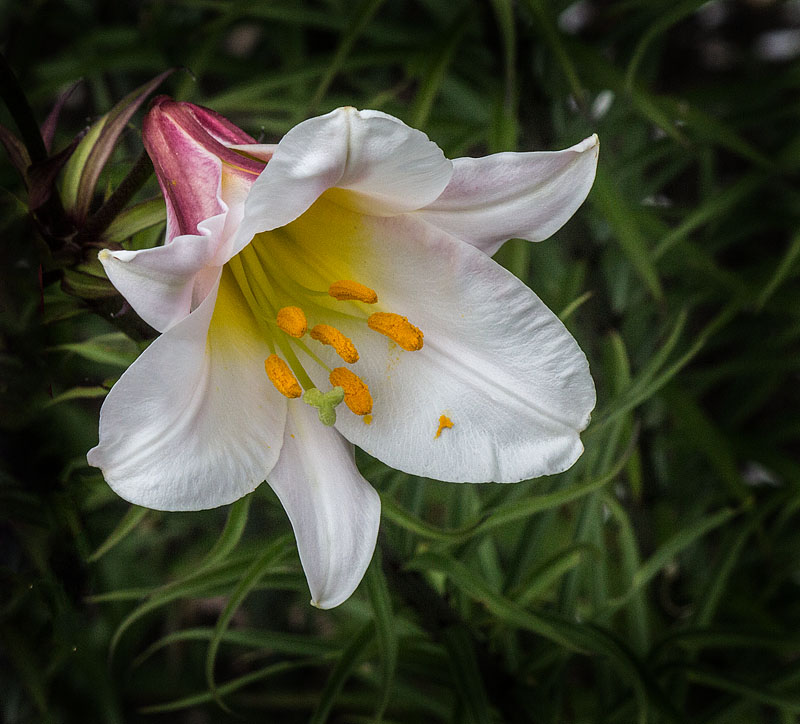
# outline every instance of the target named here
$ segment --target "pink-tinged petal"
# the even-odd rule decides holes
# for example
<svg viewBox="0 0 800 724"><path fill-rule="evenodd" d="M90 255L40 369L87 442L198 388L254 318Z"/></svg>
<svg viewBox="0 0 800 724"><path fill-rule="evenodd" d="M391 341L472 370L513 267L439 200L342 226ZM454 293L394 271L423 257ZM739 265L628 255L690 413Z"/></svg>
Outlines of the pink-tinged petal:
<svg viewBox="0 0 800 724"><path fill-rule="evenodd" d="M264 360L270 352L228 273L224 272L218 289L214 289L197 310L156 339L123 375L110 392L101 410L99 443L87 456L89 464L101 468L106 481L121 497L133 503L160 510L199 510L229 503L252 491L270 473L280 454L285 423L286 401L269 383L264 372Z"/></svg>
<svg viewBox="0 0 800 724"><path fill-rule="evenodd" d="M211 136L221 144L228 146L239 144L255 144L255 139L220 114L210 109L193 104L184 102L180 105L186 109Z"/></svg>
<svg viewBox="0 0 800 724"><path fill-rule="evenodd" d="M350 597L360 582L371 560L376 542L380 519L380 499L377 493L359 473L354 460L353 447L334 429L322 425L314 408L295 399L289 406L283 448L278 462L268 477L269 484L275 491L288 514L297 540L300 557L309 585L313 605L325 609L337 606Z"/></svg>
<svg viewBox="0 0 800 724"><path fill-rule="evenodd" d="M385 114L374 111L358 111L352 108L340 108L325 115L307 120L290 130L279 143L266 169L253 185L245 207L245 216L232 252L237 253L258 233L278 228L296 219L326 190L335 187L351 190L341 200L354 208L378 215L392 215L427 206L446 188L452 174L452 164L426 135Z"/></svg>
<svg viewBox="0 0 800 724"><path fill-rule="evenodd" d="M349 275L334 267L330 273L357 280L377 292L379 302L366 310L356 302L329 304L328 319L356 344L360 357L350 368L369 386L374 404L370 423L341 407L336 426L348 440L391 466L410 473L454 482L510 482L562 471L574 463L582 451L579 433L587 426L596 398L585 355L561 322L530 289L478 249L448 235L412 214L389 217L362 217L323 198L284 233L290 234L296 259L328 269L333 263L325 250L332 248L349 266ZM409 352L367 326L364 315L385 311L405 316L425 334L421 350ZM327 372L309 360L305 363L314 382L322 389L328 389ZM319 344L313 350L331 367L341 366L341 359ZM439 430L442 415L454 424Z"/></svg>
<svg viewBox="0 0 800 724"><path fill-rule="evenodd" d="M270 161L277 147L277 144L231 144L229 148L243 153L266 163Z"/></svg>
<svg viewBox="0 0 800 724"><path fill-rule="evenodd" d="M481 158L460 158L453 161L454 171L451 181L439 198L419 212L424 219L492 256L509 238L521 238L540 242L555 233L575 212L585 199L594 181L599 149L598 137L594 135L569 149L555 152L501 153Z"/></svg>
<svg viewBox="0 0 800 724"><path fill-rule="evenodd" d="M199 222L221 213L220 192L225 195L225 177L249 183L255 180L264 167L263 162L243 155L225 146L217 137L237 143L253 140L217 114L188 103L180 103L162 97L153 106L144 119L143 128L144 145L153 163L159 183L167 203L167 243L179 235L196 234Z"/></svg>

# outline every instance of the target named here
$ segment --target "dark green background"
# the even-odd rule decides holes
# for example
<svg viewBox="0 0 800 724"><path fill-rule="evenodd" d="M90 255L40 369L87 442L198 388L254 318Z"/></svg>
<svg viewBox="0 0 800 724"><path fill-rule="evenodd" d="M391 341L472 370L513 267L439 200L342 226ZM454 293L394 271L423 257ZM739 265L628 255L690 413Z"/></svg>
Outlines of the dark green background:
<svg viewBox="0 0 800 724"><path fill-rule="evenodd" d="M512 486L461 486L409 478L362 456L359 466L384 497L380 555L351 601L328 613L311 608L288 521L267 485L228 510L175 514L130 510L85 463L85 451L95 443L100 396L147 342L148 333L100 281L93 294L41 257L41 241L26 217L26 191L11 165L0 165L0 717L9 722L372 722L383 712L384 722L656 722L718 724L797 722L800 711L800 463L800 261L800 65L796 57L774 58L776 30L800 33L798 2L619 0L572 5L554 0L454 0L81 2L0 2L0 41L40 121L67 85L83 79L65 107L56 138L56 151L128 92L169 67L185 66L163 85L164 92L213 107L257 137L274 142L298 121L340 105L379 108L423 130L452 157L503 150L557 150L597 131L602 142L597 182L585 206L554 238L539 245L509 242L497 258L530 285L565 321L588 355L599 395L582 460L566 474ZM94 208L119 183L141 150L141 111L131 122L102 178ZM163 232L153 227L125 243L153 246ZM157 194L152 178L139 198ZM575 28L576 8L588 11ZM4 107L0 122L14 129Z"/></svg>

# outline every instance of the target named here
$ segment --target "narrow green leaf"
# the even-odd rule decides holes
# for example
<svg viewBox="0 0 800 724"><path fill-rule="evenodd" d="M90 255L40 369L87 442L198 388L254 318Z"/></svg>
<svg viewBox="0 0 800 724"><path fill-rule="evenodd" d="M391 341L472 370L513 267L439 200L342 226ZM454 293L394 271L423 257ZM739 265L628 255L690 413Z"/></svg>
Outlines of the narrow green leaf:
<svg viewBox="0 0 800 724"><path fill-rule="evenodd" d="M107 119L100 131L85 160L78 185L75 209L75 214L79 220L85 219L92 202L100 175L112 153L122 132L131 118L150 94L158 88L166 78L173 74L176 69L169 69L131 92L115 105L107 115Z"/></svg>
<svg viewBox="0 0 800 724"><path fill-rule="evenodd" d="M241 646L253 649L263 649L289 655L330 658L337 654L340 648L337 642L314 635L296 634L282 632L266 631L259 629L226 629L222 635L222 643ZM170 633L152 644L133 660L132 667L138 667L160 650L173 644L188 641L209 641L217 634L214 627L185 629ZM222 687L217 686L218 693Z"/></svg>
<svg viewBox="0 0 800 724"><path fill-rule="evenodd" d="M65 210L75 213L76 209L81 176L85 168L88 157L108 119L108 114L105 114L92 124L65 165L62 186L62 199Z"/></svg>
<svg viewBox="0 0 800 724"><path fill-rule="evenodd" d="M101 386L94 386L90 387L75 387L68 390L53 397L45 403L45 407L49 407L67 401L81 399L94 399L106 396L108 393L108 389Z"/></svg>
<svg viewBox="0 0 800 724"><path fill-rule="evenodd" d="M467 721L473 724L490 724L491 720L488 700L469 633L462 627L450 626L443 633L443 643L448 655L448 660L458 700L467 716Z"/></svg>
<svg viewBox="0 0 800 724"><path fill-rule="evenodd" d="M250 504L253 496L247 495L233 503L230 507L226 523L221 533L217 538L212 548L198 566L201 570L223 562L239 543L244 532L248 518Z"/></svg>
<svg viewBox="0 0 800 724"><path fill-rule="evenodd" d="M800 233L796 233L793 237L785 253L776 267L775 271L772 276L759 295L757 303L758 309L762 309L768 301L777 290L789 277L797 260L800 255Z"/></svg>
<svg viewBox="0 0 800 724"><path fill-rule="evenodd" d="M308 661L286 662L278 662L231 680L216 689L218 696L226 696L253 683L273 677L286 672L317 666L318 662L314 659ZM177 711L200 705L214 700L213 692L203 692L166 703L139 708L139 712L143 714L151 714Z"/></svg>
<svg viewBox="0 0 800 724"><path fill-rule="evenodd" d="M469 14L462 14L443 34L441 46L437 48L431 60L430 66L425 73L419 87L410 111L411 125L418 128L426 127L435 100L445 79L448 69L452 64L455 53L463 39L469 24L470 18Z"/></svg>
<svg viewBox="0 0 800 724"><path fill-rule="evenodd" d="M93 362L115 366L121 368L126 368L132 364L139 354L139 350L135 342L122 332L112 332L94 337L84 342L68 343L53 346L51 350L71 352Z"/></svg>
<svg viewBox="0 0 800 724"><path fill-rule="evenodd" d="M267 571L285 552L284 541L280 539L267 548L262 555L258 557L246 571L229 597L225 607L218 618L213 635L207 650L205 665L206 680L211 691L220 707L229 712L229 710L219 697L214 675L214 669L217 652L229 625L234 615L247 596L259 582Z"/></svg>
<svg viewBox="0 0 800 724"><path fill-rule="evenodd" d="M721 526L733 517L738 511L727 508L703 518L691 525L681 528L659 547L656 551L639 569L634 575L629 590L619 598L609 601L609 607L614 610L627 602L633 594L648 583L677 555L709 532Z"/></svg>
<svg viewBox="0 0 800 724"><path fill-rule="evenodd" d="M398 654L398 638L393 616L391 598L381 564L382 557L377 550L371 564L365 576L365 582L373 614L376 636L381 664L381 693L374 717L375 724L381 724L392 693Z"/></svg>
<svg viewBox="0 0 800 724"><path fill-rule="evenodd" d="M695 668L686 670L687 677L695 683L737 695L751 701L770 706L795 714L800 714L800 695L777 692L762 685L754 685L750 682L737 680L728 676Z"/></svg>
<svg viewBox="0 0 800 724"><path fill-rule="evenodd" d="M329 677L321 694L317 706L310 719L308 724L324 724L328 719L330 713L346 681L356 666L361 660L375 636L374 622L370 621L359 630L344 650Z"/></svg>
<svg viewBox="0 0 800 724"><path fill-rule="evenodd" d="M636 217L626 199L620 194L604 171L599 167L596 177L591 198L612 229L620 247L656 301L663 301L663 292L660 280L653 261L653 254L647 247L644 236L636 221Z"/></svg>
<svg viewBox="0 0 800 724"><path fill-rule="evenodd" d="M509 598L517 605L524 608L528 606L533 602L545 596L558 582L565 574L585 562L592 551L591 547L584 544L579 544L565 549L528 574L509 594Z"/></svg>
<svg viewBox="0 0 800 724"><path fill-rule="evenodd" d="M672 230L658 242L653 253L653 258L658 260L677 243L685 239L695 230L711 221L727 214L767 181L763 173L754 173L746 176L728 188L715 195L685 215L679 225Z"/></svg>
<svg viewBox="0 0 800 724"><path fill-rule="evenodd" d="M134 530L150 511L146 508L132 505L114 529L109 535L88 558L89 563L97 560L110 550Z"/></svg>
<svg viewBox="0 0 800 724"><path fill-rule="evenodd" d="M341 71L341 67L364 29L385 0L362 0L361 4L354 12L354 16L351 25L343 35L335 54L328 66L326 71L310 101L306 110L306 115L312 114L320 104L337 74Z"/></svg>
<svg viewBox="0 0 800 724"><path fill-rule="evenodd" d="M159 197L144 201L129 208L118 215L107 228L104 234L106 241L114 243L121 243L138 232L164 222L166 218L166 207L163 198Z"/></svg>

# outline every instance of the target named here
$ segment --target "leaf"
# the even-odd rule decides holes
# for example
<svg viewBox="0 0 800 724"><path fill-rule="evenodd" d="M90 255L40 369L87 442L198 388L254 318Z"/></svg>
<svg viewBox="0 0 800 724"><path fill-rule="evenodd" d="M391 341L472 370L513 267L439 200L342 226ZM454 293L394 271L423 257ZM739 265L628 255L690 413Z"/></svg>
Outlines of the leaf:
<svg viewBox="0 0 800 724"><path fill-rule="evenodd" d="M150 511L146 508L132 505L114 529L98 548L87 558L88 562L94 562L100 558L115 546L137 527Z"/></svg>
<svg viewBox="0 0 800 724"><path fill-rule="evenodd" d="M108 388L101 386L84 386L82 387L75 387L57 395L46 402L43 406L48 407L68 401L79 399L94 399L104 397L108 394Z"/></svg>
<svg viewBox="0 0 800 724"><path fill-rule="evenodd" d="M108 119L107 113L93 123L81 138L74 152L65 165L61 191L64 208L68 211L74 213L77 206L78 194L81 176L85 167L88 157Z"/></svg>
<svg viewBox="0 0 800 724"><path fill-rule="evenodd" d="M13 166L16 168L23 180L27 183L27 170L31 164L31 160L27 149L20 139L7 127L0 125L0 141L3 145Z"/></svg>
<svg viewBox="0 0 800 724"><path fill-rule="evenodd" d="M198 566L199 571L223 562L239 543L244 532L248 519L249 509L253 496L247 495L233 503L230 507L227 520L222 532L217 538L212 548Z"/></svg>
<svg viewBox="0 0 800 724"><path fill-rule="evenodd" d="M247 596L258 583L272 565L285 554L286 549L285 542L280 539L267 548L262 555L257 558L246 571L229 597L226 605L218 619L207 650L205 665L206 681L216 701L224 710L229 711L220 698L214 676L214 669L217 652L232 618Z"/></svg>
<svg viewBox="0 0 800 724"><path fill-rule="evenodd" d="M63 92L59 96L50 112L41 127L41 135L46 149L49 153L51 149L60 114L65 104L69 99L77 87L83 83L82 78L73 83Z"/></svg>
<svg viewBox="0 0 800 724"><path fill-rule="evenodd" d="M664 296L659 277L654 264L652 252L647 248L643 234L636 221L636 217L628 203L619 192L603 170L598 168L593 191L590 197L610 226L623 252L627 257L653 297L660 302Z"/></svg>
<svg viewBox="0 0 800 724"><path fill-rule="evenodd" d="M225 696L253 683L272 677L285 672L316 666L318 662L313 659L308 661L286 662L278 662L231 680L220 686L216 690L218 696ZM214 697L213 692L204 692L161 704L143 707L138 711L143 714L154 714L182 710L212 701Z"/></svg>
<svg viewBox="0 0 800 724"><path fill-rule="evenodd" d="M333 640L321 638L317 635L310 635L252 629L226 629L222 635L222 642L254 649L263 649L289 655L331 658L339 652L339 645ZM180 630L168 634L152 644L134 659L132 667L138 667L160 650L175 643L181 643L187 641L210 641L216 634L216 629L207 627ZM224 687L217 686L218 692Z"/></svg>
<svg viewBox="0 0 800 724"><path fill-rule="evenodd" d="M609 609L615 610L627 602L633 594L648 583L670 562L680 553L712 530L721 526L737 514L737 510L726 508L701 519L690 525L682 527L661 545L650 558L641 565L632 578L629 589L621 596L608 602Z"/></svg>
<svg viewBox="0 0 800 724"><path fill-rule="evenodd" d="M385 712L391 697L398 657L398 635L393 621L391 598L381 564L382 557L378 551L374 558L365 575L365 582L373 614L376 636L381 664L381 694L374 716L374 724L381 724Z"/></svg>
<svg viewBox="0 0 800 724"><path fill-rule="evenodd" d="M757 306L759 310L763 309L767 302L777 290L789 277L797 260L800 255L800 233L796 233L792 238L786 251L780 261L777 265L773 274L768 282L764 287L758 297Z"/></svg>
<svg viewBox="0 0 800 724"><path fill-rule="evenodd" d="M130 207L118 215L107 228L103 235L105 240L112 243L120 243L143 230L155 226L164 222L166 218L166 206L162 197L156 197L142 202Z"/></svg>
<svg viewBox="0 0 800 724"><path fill-rule="evenodd" d="M467 716L467 720L473 724L490 724L491 720L488 700L469 633L461 626L450 626L443 633L443 643L448 655L448 660L458 700Z"/></svg>
<svg viewBox="0 0 800 724"><path fill-rule="evenodd" d="M139 350L135 342L126 335L120 332L112 332L105 334L99 335L84 342L68 343L61 344L50 348L50 350L72 352L92 362L110 365L126 369L138 356Z"/></svg>
<svg viewBox="0 0 800 724"><path fill-rule="evenodd" d="M79 221L84 220L88 213L101 172L111 155L122 132L133 115L152 92L168 77L174 73L175 69L169 69L130 93L115 105L109 112L86 156L80 174L75 200L75 215Z"/></svg>
<svg viewBox="0 0 800 724"><path fill-rule="evenodd" d="M370 621L359 630L344 650L329 677L322 692L318 703L310 719L308 724L324 724L327 720L330 713L346 681L363 656L367 648L372 642L375 635L374 621Z"/></svg>

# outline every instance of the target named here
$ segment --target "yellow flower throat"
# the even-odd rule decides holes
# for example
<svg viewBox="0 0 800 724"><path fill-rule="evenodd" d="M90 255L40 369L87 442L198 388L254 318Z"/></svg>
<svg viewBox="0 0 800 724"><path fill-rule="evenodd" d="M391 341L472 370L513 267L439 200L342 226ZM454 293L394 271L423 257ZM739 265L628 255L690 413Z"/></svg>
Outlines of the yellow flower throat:
<svg viewBox="0 0 800 724"><path fill-rule="evenodd" d="M369 307L378 303L378 295L375 290L350 279L330 279L327 290L311 289L297 281L298 274L287 273L291 265L282 265L281 260L272 257L269 246L257 237L244 250L230 260L226 267L255 319L271 353L265 361L265 371L272 385L286 398L294 399L302 397L303 401L317 408L320 421L328 426L336 422L336 406L342 402L355 414L363 417L367 425L371 420L373 400L367 383L346 366L330 367L315 353L314 343L330 347L347 366L359 361L359 353L355 343L333 324L338 316L366 322L366 328L384 336L406 351L419 351L423 346L423 333L405 317L392 312L369 312ZM318 390L299 360L296 350L300 351L327 371L331 389L325 392ZM309 317L316 323L310 326Z"/></svg>

